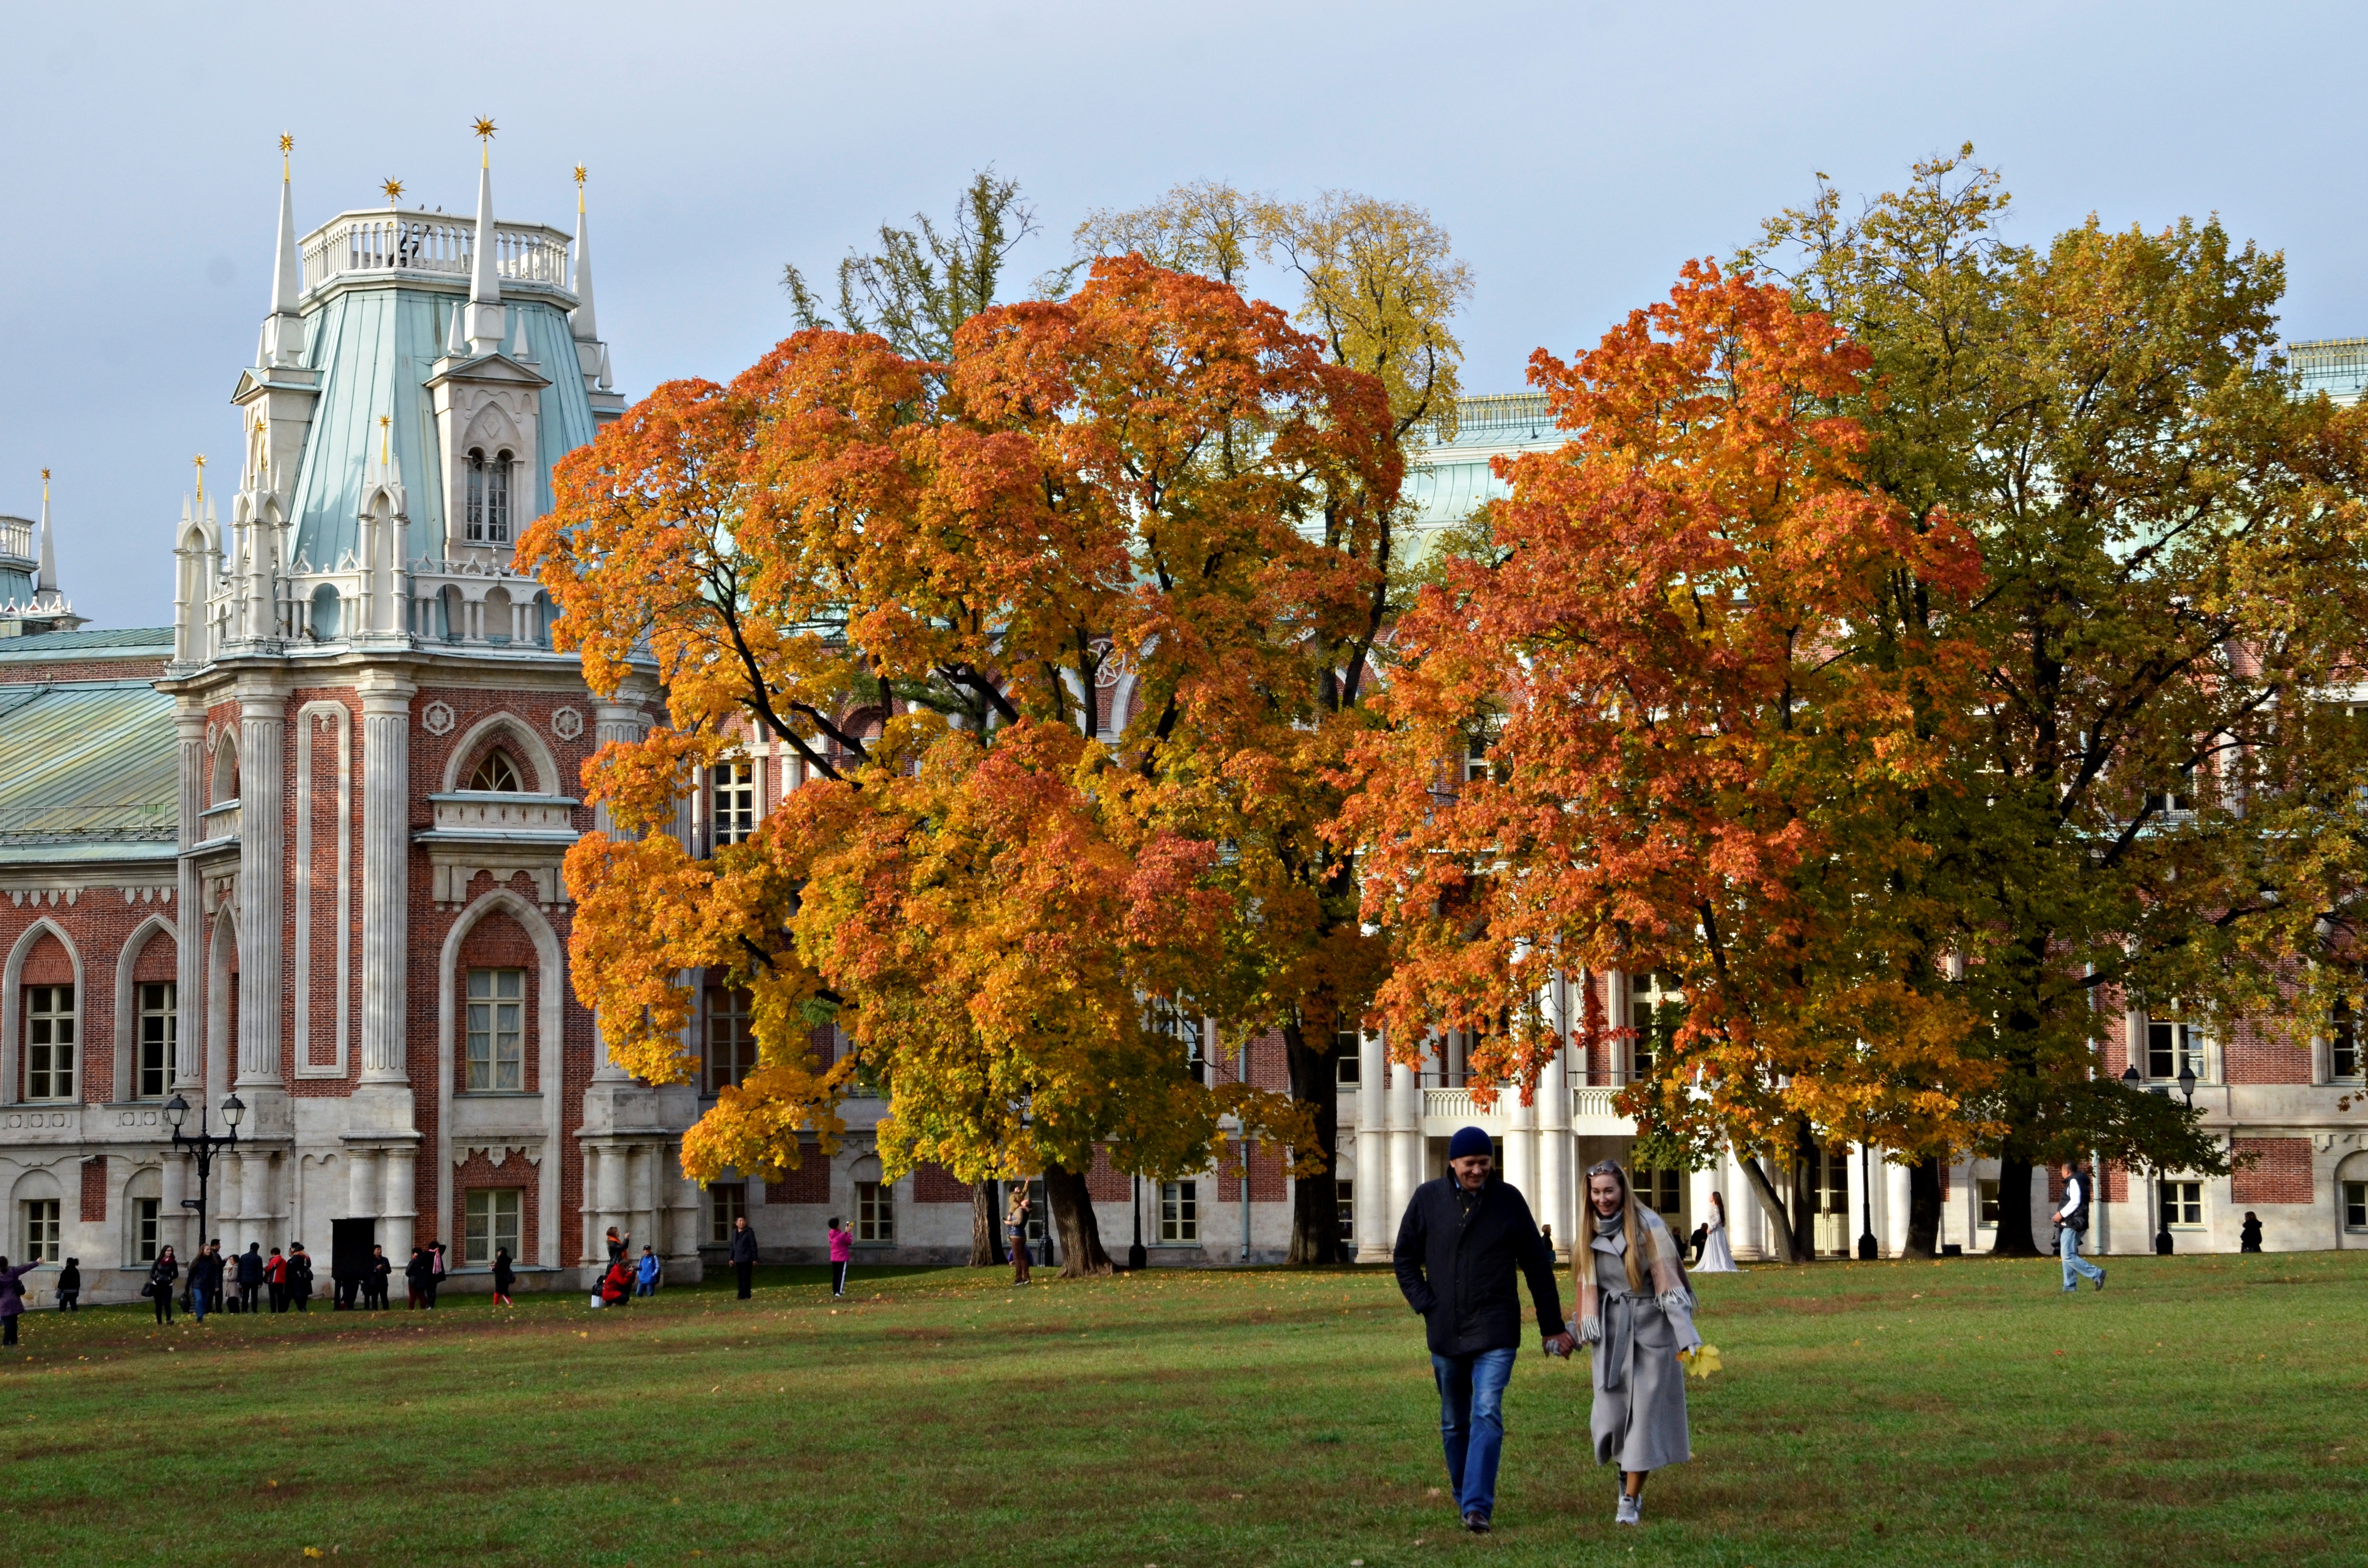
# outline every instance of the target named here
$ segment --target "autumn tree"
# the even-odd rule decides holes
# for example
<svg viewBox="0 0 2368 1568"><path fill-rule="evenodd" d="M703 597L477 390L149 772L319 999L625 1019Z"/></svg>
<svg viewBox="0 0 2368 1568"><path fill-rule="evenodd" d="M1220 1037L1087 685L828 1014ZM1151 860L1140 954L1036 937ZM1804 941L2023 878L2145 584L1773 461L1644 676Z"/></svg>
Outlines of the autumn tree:
<svg viewBox="0 0 2368 1568"><path fill-rule="evenodd" d="M1559 450L1497 460L1512 494L1491 507L1492 552L1452 560L1399 623L1394 668L1377 707L1389 722L1357 744L1339 835L1365 848L1365 914L1393 933L1395 966L1379 994L1395 1056L1412 1065L1431 1031L1468 1030L1467 1070L1477 1085L1530 1095L1540 1069L1582 1031L1564 1030L1543 1004L1555 976L1656 972L1683 987L1684 1014L1622 1102L1661 1146L1732 1146L1790 1256L1807 1256L1807 1205L1778 1184L1825 1140L1854 1135L1914 1148L1965 1135L1985 1078L1963 1048L1970 1021L1950 995L1922 980L1939 963L1920 849L1890 830L1916 792L1947 788L1945 735L1963 721L1967 662L1944 638L1898 635L1878 608L1907 584L1952 604L1976 592L1980 571L1967 538L1940 521L1923 529L1862 481L1864 430L1825 406L1866 388L1867 353L1776 287L1691 263L1665 301L1634 312L1573 365L1540 350L1531 369L1569 439Z"/></svg>
<svg viewBox="0 0 2368 1568"><path fill-rule="evenodd" d="M1905 825L1946 884L1947 934L1978 1051L1997 1073L1984 1109L1997 1134L1971 1145L2001 1159L2000 1252L2033 1251L2028 1187L2033 1165L2082 1152L2152 1169L2226 1170L2226 1152L2181 1107L2102 1081L2098 1049L2132 1005L2227 1034L2240 1018L2292 1017L2297 1048L2333 997L2358 984L2352 932L2363 869L2360 782L2368 756L2348 707L2368 611L2363 541L2362 415L2298 393L2276 343L2283 258L2232 241L2216 222L2110 231L2094 219L2033 248L2003 244L1996 229L2008 197L1966 147L1851 214L1832 187L1771 221L1749 256L1867 347L1874 372L1828 403L1867 430L1864 483L1896 501L1915 528L1964 528L1981 550L1987 585L1963 605L1907 599L1894 608L1913 626L1977 650L1979 723L1952 738L1952 792L1936 792ZM1915 1226L1927 1244L1938 1211L1937 1165L1918 1172Z"/></svg>
<svg viewBox="0 0 2368 1568"><path fill-rule="evenodd" d="M1401 468L1381 386L1326 363L1320 345L1224 286L1122 258L1102 262L1070 301L981 310L953 331L947 360L916 361L877 335L806 329L733 382L666 385L558 467L558 506L523 541L597 689L612 690L634 658L655 660L671 721L639 744L606 747L586 778L621 832L586 836L570 855L575 978L619 1062L650 1081L679 1081L696 1069L687 978L701 972L748 992L760 1065L685 1138L685 1167L696 1176L794 1165L801 1129L836 1139L838 1107L859 1068L889 1101L877 1138L888 1175L932 1160L971 1182L1042 1174L1070 1273L1107 1269L1085 1178L1103 1145L1121 1170L1159 1177L1206 1168L1226 1118L1248 1139L1306 1146L1305 1113L1285 1096L1195 1079L1162 1017L1209 1014L1250 1029L1264 1001L1259 923L1294 917L1285 898L1269 904L1256 817L1317 712L1312 657L1364 612L1371 574L1326 533L1374 533L1395 501ZM810 778L744 842L699 859L666 831L694 768L725 757L746 734L791 746ZM1095 710L1102 675L1121 667L1136 699L1113 733ZM806 1043L819 1019L844 1028L854 1054L825 1067Z"/></svg>
<svg viewBox="0 0 2368 1568"><path fill-rule="evenodd" d="M1322 519L1320 543L1367 584L1358 616L1315 629L1308 644L1319 716L1312 731L1292 734L1269 783L1247 849L1266 881L1262 907L1304 912L1305 920L1264 919L1254 931L1262 1012L1279 1020L1292 1094L1310 1112L1314 1143L1293 1188L1292 1262L1339 1262L1337 1180L1341 1040L1353 1039L1383 971L1386 947L1360 924L1357 854L1326 834L1341 806L1336 775L1346 746L1365 725L1376 651L1398 611L1415 546L1404 504L1377 513L1360 506L1338 510ZM1446 234L1421 208L1339 191L1298 204L1205 179L1180 185L1146 208L1092 212L1073 235L1079 256L1138 253L1162 265L1236 283L1247 276L1253 257L1281 266L1300 296L1294 320L1316 335L1332 364L1372 376L1385 392L1392 440L1410 444L1453 435L1461 350L1450 323L1471 291L1470 275Z"/></svg>

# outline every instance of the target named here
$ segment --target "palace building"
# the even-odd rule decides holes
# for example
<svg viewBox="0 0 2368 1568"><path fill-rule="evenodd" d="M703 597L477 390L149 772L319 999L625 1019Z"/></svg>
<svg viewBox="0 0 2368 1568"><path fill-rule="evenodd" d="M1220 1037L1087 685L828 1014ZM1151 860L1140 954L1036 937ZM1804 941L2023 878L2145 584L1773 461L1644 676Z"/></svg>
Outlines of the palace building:
<svg viewBox="0 0 2368 1568"><path fill-rule="evenodd" d="M948 1262L968 1256L971 1189L935 1166L885 1183L870 1136L885 1105L852 1100L845 1146L781 1176L695 1185L680 1174L679 1140L717 1090L755 1064L745 1006L725 989L704 992L700 1082L654 1088L611 1066L566 974L570 903L561 860L598 815L581 802L579 769L602 742L641 734L663 711L654 679L600 699L549 640L550 603L512 560L523 527L550 507L552 464L624 411L596 320L583 202L573 231L495 218L490 167L482 165L473 220L392 205L345 212L301 235L284 168L270 301L252 363L236 376L239 460L199 475L170 536L176 583L170 627L86 628L57 581L46 489L40 520L0 517L0 1181L11 1258L81 1259L89 1300L129 1300L161 1245L194 1250L199 1165L171 1141L171 1108L215 1135L234 1099L237 1140L206 1172L206 1230L233 1252L302 1242L322 1261L443 1240L465 1289L507 1248L529 1288L580 1285L611 1225L657 1247L674 1278L692 1278L744 1213L768 1259L817 1260L832 1214L855 1226L860 1258ZM2192 1091L2213 1127L2260 1158L2232 1179L2142 1184L2114 1174L2095 1237L2111 1252L2145 1251L2162 1220L2190 1247L2233 1251L2243 1210L2260 1211L2272 1249L2368 1245L2368 1157L2357 1043L2347 1024L2214 1041L2182 1020L2132 1017L2104 1066ZM1577 976L1552 1001L1570 1019L1592 992L1619 1044L1564 1053L1532 1097L1474 1105L1452 1036L1409 1070L1367 1036L1340 1062L1341 1236L1361 1261L1384 1260L1412 1186L1440 1170L1448 1134L1475 1122L1500 1139L1505 1168L1565 1249L1577 1222L1577 1172L1634 1141L1612 1096L1650 1061L1655 1019L1683 998L1645 976ZM1287 1247L1292 1193L1280 1158L1232 1150L1201 1180L1138 1185L1104 1164L1087 1177L1106 1244L1119 1253L1138 1234L1159 1261L1275 1260ZM1420 452L1409 483L1426 525L1454 523L1498 489L1489 459L1558 443L1539 395L1468 399L1456 441ZM1846 1252L1867 1221L1887 1253L1904 1240L1907 1173L1846 1147L1818 1169L1820 1250ZM699 783L683 828L701 850L736 838L802 780L787 748L763 742ZM1724 1193L1741 1256L1765 1252L1764 1220L1731 1160L1706 1171L1649 1173L1649 1190L1682 1233ZM1978 1251L2001 1203L1994 1165L1964 1162L1949 1172L1945 1240ZM1211 1082L1287 1083L1279 1038L1190 1054ZM1132 696L1119 676L1100 706L1114 731Z"/></svg>

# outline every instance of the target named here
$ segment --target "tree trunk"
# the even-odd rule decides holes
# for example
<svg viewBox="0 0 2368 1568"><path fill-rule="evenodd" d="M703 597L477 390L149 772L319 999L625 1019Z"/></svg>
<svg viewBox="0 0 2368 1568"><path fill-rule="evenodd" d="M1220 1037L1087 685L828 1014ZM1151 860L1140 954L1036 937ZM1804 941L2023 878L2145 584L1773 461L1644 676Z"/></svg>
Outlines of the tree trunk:
<svg viewBox="0 0 2368 1568"><path fill-rule="evenodd" d="M1910 1167L1909 1207L1904 1257L1921 1260L1938 1257L1941 1206L1941 1164L1937 1158L1928 1158Z"/></svg>
<svg viewBox="0 0 2368 1568"><path fill-rule="evenodd" d="M999 1184L992 1179L973 1184L972 1235L970 1267L999 1267L1009 1261L1003 1244L1001 1218L999 1208Z"/></svg>
<svg viewBox="0 0 2368 1568"><path fill-rule="evenodd" d="M1327 1265L1341 1262L1338 1210L1338 1032L1326 1030L1328 1049L1319 1051L1306 1045L1304 1028L1295 1020L1283 1028L1292 1097L1311 1108L1316 1152L1323 1161L1323 1170L1293 1180L1293 1216L1288 1260L1292 1264Z"/></svg>
<svg viewBox="0 0 2368 1568"><path fill-rule="evenodd" d="M1792 1187L1793 1262L1805 1265L1816 1260L1816 1228L1818 1208L1816 1190L1820 1154L1814 1130L1805 1118L1796 1119L1793 1157L1792 1164Z"/></svg>
<svg viewBox="0 0 2368 1568"><path fill-rule="evenodd" d="M1789 1264L1794 1261L1789 1215L1784 1203L1758 1157L1742 1157L1737 1163L1767 1215L1775 1221L1769 1229L1777 1247L1780 1263Z"/></svg>
<svg viewBox="0 0 2368 1568"><path fill-rule="evenodd" d="M1048 1163L1042 1176L1061 1256L1060 1274L1065 1278L1114 1275L1115 1266L1104 1249L1085 1175Z"/></svg>
<svg viewBox="0 0 2368 1568"><path fill-rule="evenodd" d="M2032 1193L2033 1165L2028 1158L2001 1155L1999 1183L1999 1221L1992 1256L2026 1257L2042 1256L2033 1233Z"/></svg>

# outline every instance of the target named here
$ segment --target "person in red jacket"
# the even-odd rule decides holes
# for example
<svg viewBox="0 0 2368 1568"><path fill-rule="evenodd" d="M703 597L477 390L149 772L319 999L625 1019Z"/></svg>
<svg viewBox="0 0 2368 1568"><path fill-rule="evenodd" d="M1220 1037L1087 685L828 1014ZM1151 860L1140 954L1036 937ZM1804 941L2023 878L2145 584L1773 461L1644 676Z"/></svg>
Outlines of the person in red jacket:
<svg viewBox="0 0 2368 1568"><path fill-rule="evenodd" d="M622 1305L631 1299L632 1289L632 1271L623 1258L620 1257L611 1262L601 1282L599 1292L604 1307L613 1307Z"/></svg>

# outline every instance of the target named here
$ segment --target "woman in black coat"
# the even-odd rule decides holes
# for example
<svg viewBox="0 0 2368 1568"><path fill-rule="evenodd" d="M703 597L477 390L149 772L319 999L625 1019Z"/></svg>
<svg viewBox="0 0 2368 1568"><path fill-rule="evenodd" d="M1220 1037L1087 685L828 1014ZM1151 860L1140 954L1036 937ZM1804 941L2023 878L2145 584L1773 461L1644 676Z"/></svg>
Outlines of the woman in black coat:
<svg viewBox="0 0 2368 1568"><path fill-rule="evenodd" d="M506 1306L512 1305L511 1295L515 1279L515 1273L509 1255L504 1247L497 1250L492 1271L495 1302Z"/></svg>
<svg viewBox="0 0 2368 1568"><path fill-rule="evenodd" d="M416 1310L432 1306L432 1260L425 1248L415 1246L411 1257L404 1269L408 1289L408 1310Z"/></svg>
<svg viewBox="0 0 2368 1568"><path fill-rule="evenodd" d="M145 1292L154 1299L155 1322L167 1324L174 1321L173 1298L179 1273L179 1267L172 1246L165 1245L152 1267Z"/></svg>

